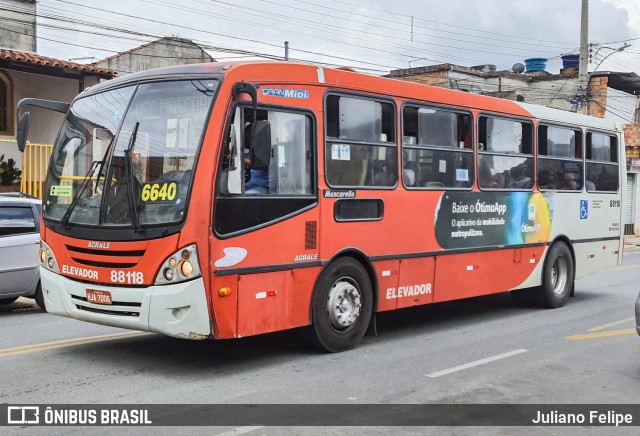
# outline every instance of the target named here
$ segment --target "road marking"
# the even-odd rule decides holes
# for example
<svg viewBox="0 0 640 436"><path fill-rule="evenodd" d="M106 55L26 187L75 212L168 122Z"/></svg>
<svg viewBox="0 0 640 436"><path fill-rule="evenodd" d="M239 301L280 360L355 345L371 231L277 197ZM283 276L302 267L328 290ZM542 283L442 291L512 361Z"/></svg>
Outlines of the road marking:
<svg viewBox="0 0 640 436"><path fill-rule="evenodd" d="M613 336L632 334L636 334L636 328L631 328L633 329L620 330L600 332L584 334L569 336L565 337L565 339L572 340L577 340L592 339Z"/></svg>
<svg viewBox="0 0 640 436"><path fill-rule="evenodd" d="M4 357L31 353L36 352L87 344L105 341L144 335L149 333L136 331L134 332L127 332L94 336L70 339L63 340L29 345L12 347L8 348L0 349L0 357Z"/></svg>
<svg viewBox="0 0 640 436"><path fill-rule="evenodd" d="M630 317L625 319L607 324L589 329L586 331L591 332L595 332L597 331L606 329L617 325L623 324L634 321L635 317Z"/></svg>
<svg viewBox="0 0 640 436"><path fill-rule="evenodd" d="M426 375L428 377L433 378L438 377L466 369L470 368L502 359L513 356L523 353L528 351L525 349L518 349L509 352L479 360L464 364L447 369L439 371Z"/></svg>
<svg viewBox="0 0 640 436"><path fill-rule="evenodd" d="M230 436L243 434L256 430L263 428L265 427L263 426L246 426L244 427L240 427L233 430L218 434L215 436Z"/></svg>

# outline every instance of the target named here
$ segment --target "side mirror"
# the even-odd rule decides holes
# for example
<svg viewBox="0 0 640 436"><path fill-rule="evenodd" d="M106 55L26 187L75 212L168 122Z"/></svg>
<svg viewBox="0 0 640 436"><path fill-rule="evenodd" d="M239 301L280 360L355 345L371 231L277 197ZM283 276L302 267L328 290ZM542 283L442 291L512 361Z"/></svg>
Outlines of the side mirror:
<svg viewBox="0 0 640 436"><path fill-rule="evenodd" d="M26 145L27 138L29 126L29 122L30 112L26 112L20 117L18 122L17 129L16 139L19 151L24 152Z"/></svg>
<svg viewBox="0 0 640 436"><path fill-rule="evenodd" d="M16 107L16 115L20 114L21 110L27 106L33 106L55 111L62 113L66 113L70 107L69 103L38 99L30 98L24 98L19 101ZM19 150L23 152L26 146L26 142L29 128L29 112L26 112L18 118L18 126L16 138Z"/></svg>
<svg viewBox="0 0 640 436"><path fill-rule="evenodd" d="M255 123L255 131L253 140L251 146L251 167L254 169L261 169L268 168L269 166L271 155L271 140L270 123L265 120L260 120Z"/></svg>

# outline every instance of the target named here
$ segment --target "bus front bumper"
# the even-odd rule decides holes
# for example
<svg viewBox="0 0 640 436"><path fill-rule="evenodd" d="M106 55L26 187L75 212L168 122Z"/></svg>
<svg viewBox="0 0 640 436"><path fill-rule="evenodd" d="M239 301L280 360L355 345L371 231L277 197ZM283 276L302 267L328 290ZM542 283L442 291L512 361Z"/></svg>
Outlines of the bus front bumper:
<svg viewBox="0 0 640 436"><path fill-rule="evenodd" d="M204 285L202 278L172 285L154 286L143 288L112 287L103 285L79 282L41 268L41 284L47 312L57 315L109 326L152 332L185 339L205 339L211 337L211 326ZM112 304L94 304L87 301L87 290L107 291L111 294Z"/></svg>

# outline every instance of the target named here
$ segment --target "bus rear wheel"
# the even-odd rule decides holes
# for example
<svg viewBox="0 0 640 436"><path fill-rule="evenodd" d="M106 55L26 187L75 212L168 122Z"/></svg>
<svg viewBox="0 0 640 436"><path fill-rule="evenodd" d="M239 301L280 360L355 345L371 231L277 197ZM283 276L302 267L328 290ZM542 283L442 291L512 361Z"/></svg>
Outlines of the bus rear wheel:
<svg viewBox="0 0 640 436"><path fill-rule="evenodd" d="M575 273L572 253L566 243L559 241L552 246L545 260L543 272L542 283L538 292L537 300L538 306L549 308L558 308L564 306L570 296L574 283L574 279Z"/></svg>
<svg viewBox="0 0 640 436"><path fill-rule="evenodd" d="M339 352L354 348L359 343L366 331L372 314L373 300L372 288L370 278L361 263L352 258L341 258L330 264L318 279L314 292L312 312L312 342L320 349L331 352Z"/></svg>

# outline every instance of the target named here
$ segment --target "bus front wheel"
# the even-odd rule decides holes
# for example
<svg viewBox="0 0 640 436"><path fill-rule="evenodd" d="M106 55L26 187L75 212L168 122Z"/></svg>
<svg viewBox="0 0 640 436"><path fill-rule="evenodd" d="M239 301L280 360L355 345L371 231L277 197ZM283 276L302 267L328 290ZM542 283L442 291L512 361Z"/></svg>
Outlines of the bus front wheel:
<svg viewBox="0 0 640 436"><path fill-rule="evenodd" d="M40 308L41 309L46 312L46 306L45 306L41 283L39 282L37 286L34 298L35 301Z"/></svg>
<svg viewBox="0 0 640 436"><path fill-rule="evenodd" d="M574 266L572 253L566 243L559 241L552 246L545 260L542 281L538 294L537 302L539 306L550 308L558 308L563 306L569 299L574 283Z"/></svg>
<svg viewBox="0 0 640 436"><path fill-rule="evenodd" d="M366 331L372 314L373 300L371 281L366 271L361 263L349 257L336 260L323 271L317 282L314 292L312 312L312 342L321 349L331 352L339 352L353 348L360 342Z"/></svg>

